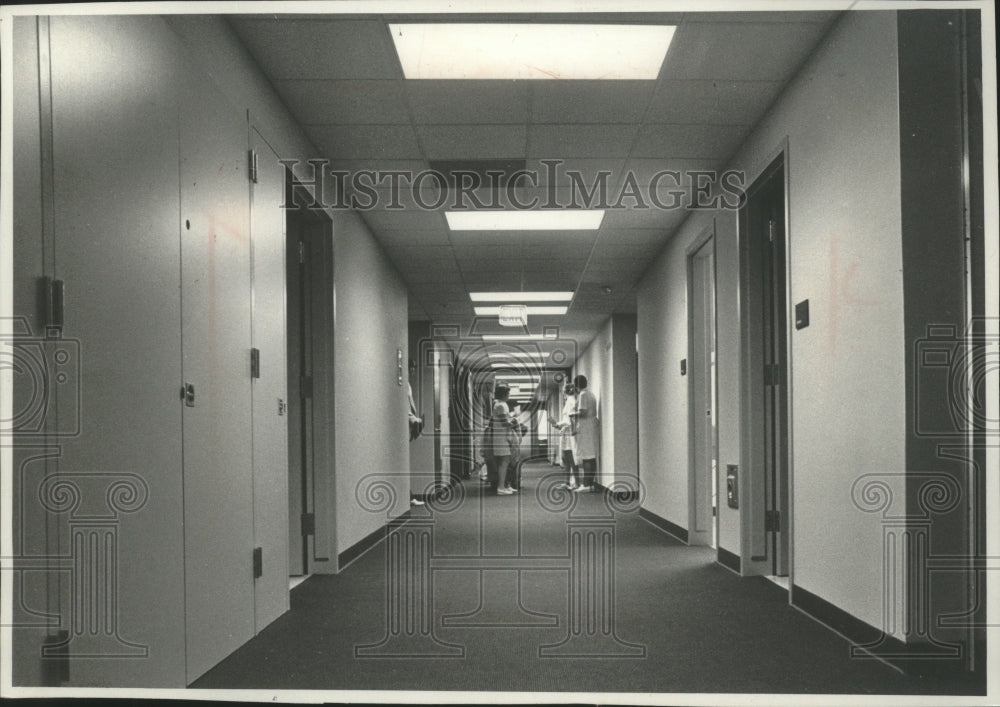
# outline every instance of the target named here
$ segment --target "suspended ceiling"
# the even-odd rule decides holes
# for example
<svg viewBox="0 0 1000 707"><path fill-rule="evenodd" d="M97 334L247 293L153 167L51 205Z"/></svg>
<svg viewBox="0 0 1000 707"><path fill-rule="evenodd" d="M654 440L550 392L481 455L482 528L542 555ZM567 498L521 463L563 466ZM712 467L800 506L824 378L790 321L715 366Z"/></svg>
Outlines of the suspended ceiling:
<svg viewBox="0 0 1000 707"><path fill-rule="evenodd" d="M540 177L538 189L520 188L517 198L526 201L551 186L541 159L562 159L562 170L580 170L589 186L598 170L610 170L609 191L613 200L631 171L644 191L657 171L721 170L834 22L837 12L730 12L610 15L433 17L302 15L230 15L231 25L330 167L345 170L425 170L438 161L521 160ZM379 207L360 212L409 288L409 319L456 325L467 335L474 322L470 290L571 290L576 293L566 316L529 316L529 331L558 325L560 338L574 340L582 351L612 313L635 311L635 284L689 212L683 209L629 208L608 211L597 231L450 232L442 209L419 209L404 189L402 210L387 209L389 192L379 191ZM677 30L656 80L405 80L388 30L390 22L445 20L677 24ZM561 170L554 181L560 203L569 202L568 181Z"/></svg>

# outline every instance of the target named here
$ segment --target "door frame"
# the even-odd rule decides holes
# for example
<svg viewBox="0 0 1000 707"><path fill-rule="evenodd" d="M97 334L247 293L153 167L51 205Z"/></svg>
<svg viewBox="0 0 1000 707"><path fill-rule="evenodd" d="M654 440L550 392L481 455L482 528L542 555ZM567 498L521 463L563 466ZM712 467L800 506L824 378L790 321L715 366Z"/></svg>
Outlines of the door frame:
<svg viewBox="0 0 1000 707"><path fill-rule="evenodd" d="M305 434L304 419L300 419L298 436L294 439L289 434L288 445L311 444L313 464L309 478L300 464L298 469L289 464L289 474L299 474L300 506L303 515L312 509L312 533L303 533L302 518L289 517L289 532L303 537L302 546L303 575L337 573L335 484L334 369L334 335L335 329L333 251L333 222L325 212L310 207L314 198L288 171L286 222L286 238L289 243L301 240L305 245L305 268L309 276L304 284L300 273L288 278L287 283L300 289L298 297L299 314L296 320L301 330L306 309L306 298L310 299L309 341L301 341L301 332L296 335L296 346L309 345L312 374L311 396L312 404L311 430L307 441ZM289 382L289 409L303 402L299 386ZM293 357L288 355L288 365L293 366ZM296 350L298 359L304 351Z"/></svg>
<svg viewBox="0 0 1000 707"><path fill-rule="evenodd" d="M700 371L700 361L696 367L694 352L694 339L696 328L693 314L694 282L694 260L705 246L711 245L711 287L713 295L713 305L711 315L711 325L713 341L717 349L717 289L716 285L717 267L717 242L715 238L714 219L691 243L686 250L687 304L687 326L688 430L688 544L706 544L715 549L718 545L718 526L719 518L717 496L713 499L713 492L709 491L709 502L712 515L711 539L706 543L701 542L693 543L697 502L696 481L699 474L703 474L705 470L699 470L695 462L695 452L696 428L702 416L695 410L694 388L696 371ZM716 465L713 476L713 491L719 489L718 436L717 423L710 433ZM708 395L714 416L717 421L718 401L718 371L717 364L711 374L714 383Z"/></svg>
<svg viewBox="0 0 1000 707"><path fill-rule="evenodd" d="M789 193L789 153L787 136L771 153L742 196L738 218L737 236L739 261L740 391L740 467L739 494L741 541L741 574L746 575L772 575L774 559L769 533L764 530L765 512L768 508L768 470L764 469L764 440L755 438L753 420L759 417L762 401L758 396L764 387L763 355L763 342L759 336L762 314L759 301L754 310L750 290L760 286L761 268L751 260L752 236L748 230L746 206L756 191L780 170L782 182L784 230L784 249L785 369L782 373L787 427L785 436L786 500L781 515L780 526L787 539L786 563L789 590L794 584L794 525L793 384L792 329L794 318L791 291L791 253Z"/></svg>

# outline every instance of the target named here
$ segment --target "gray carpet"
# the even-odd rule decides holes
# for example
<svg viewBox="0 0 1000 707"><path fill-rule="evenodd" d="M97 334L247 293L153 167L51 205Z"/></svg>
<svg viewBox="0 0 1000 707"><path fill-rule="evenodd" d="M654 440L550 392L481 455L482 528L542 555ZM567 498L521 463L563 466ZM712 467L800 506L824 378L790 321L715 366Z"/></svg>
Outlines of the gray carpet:
<svg viewBox="0 0 1000 707"><path fill-rule="evenodd" d="M336 576L314 576L292 590L291 610L191 686L198 688L258 688L300 690L429 690L636 693L976 694L973 684L906 675L875 660L851 659L848 642L788 605L786 591L763 578L741 578L715 563L713 550L685 546L640 518L631 501L609 502L607 494L564 494L551 489L557 470L546 463L526 465L520 495L501 497L484 494L479 480L464 481L453 496L415 510L400 539L434 539L429 569L419 562L399 565L404 589L387 593L387 542L380 543ZM588 528L598 528L598 539L613 537L614 567L586 565L593 577L574 576L568 548L571 529L585 539Z"/></svg>

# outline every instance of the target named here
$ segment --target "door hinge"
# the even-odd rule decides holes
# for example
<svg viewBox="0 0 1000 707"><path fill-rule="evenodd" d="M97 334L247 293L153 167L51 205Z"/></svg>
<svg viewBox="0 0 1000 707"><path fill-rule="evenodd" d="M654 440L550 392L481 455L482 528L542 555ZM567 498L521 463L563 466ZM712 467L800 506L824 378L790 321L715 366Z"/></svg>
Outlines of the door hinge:
<svg viewBox="0 0 1000 707"><path fill-rule="evenodd" d="M780 523L780 511L773 510L765 511L765 532L778 532L781 530Z"/></svg>
<svg viewBox="0 0 1000 707"><path fill-rule="evenodd" d="M258 183L258 157L255 150L248 150L248 173L250 182L254 183Z"/></svg>
<svg viewBox="0 0 1000 707"><path fill-rule="evenodd" d="M260 377L260 352L258 348L251 348L251 377L259 379Z"/></svg>
<svg viewBox="0 0 1000 707"><path fill-rule="evenodd" d="M301 515L301 534L304 536L311 536L315 535L315 515L312 513L305 513Z"/></svg>
<svg viewBox="0 0 1000 707"><path fill-rule="evenodd" d="M253 575L254 579L260 578L262 575L262 547L256 547L253 551Z"/></svg>
<svg viewBox="0 0 1000 707"><path fill-rule="evenodd" d="M781 384L781 368L780 364L764 364L764 383L765 387L769 387L776 386Z"/></svg>
<svg viewBox="0 0 1000 707"><path fill-rule="evenodd" d="M65 290L64 281L45 277L46 323L47 333L51 335L61 332L64 324L65 304Z"/></svg>
<svg viewBox="0 0 1000 707"><path fill-rule="evenodd" d="M302 376L300 379L300 397L305 399L312 398L313 392L313 380L311 376Z"/></svg>
<svg viewBox="0 0 1000 707"><path fill-rule="evenodd" d="M298 241L298 261L301 265L305 263L305 245L304 241Z"/></svg>
<svg viewBox="0 0 1000 707"><path fill-rule="evenodd" d="M776 222L773 218L768 221L768 234L769 242L774 242Z"/></svg>

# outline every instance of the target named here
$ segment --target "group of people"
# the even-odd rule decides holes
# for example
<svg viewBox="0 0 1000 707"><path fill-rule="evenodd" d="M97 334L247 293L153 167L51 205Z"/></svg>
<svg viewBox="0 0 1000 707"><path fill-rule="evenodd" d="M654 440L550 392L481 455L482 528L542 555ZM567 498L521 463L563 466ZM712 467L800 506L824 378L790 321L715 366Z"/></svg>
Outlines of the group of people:
<svg viewBox="0 0 1000 707"><path fill-rule="evenodd" d="M585 375L577 375L571 383L567 383L564 389L566 398L559 421L550 419L550 424L561 431L560 446L562 466L566 473L566 481L557 486L577 492L591 492L597 490L596 481L597 465L598 435L597 400L588 387L588 381Z"/></svg>
<svg viewBox="0 0 1000 707"><path fill-rule="evenodd" d="M577 492L596 491L598 436L597 400L587 388L588 382L586 376L578 375L564 389L566 398L559 421L550 418L550 424L560 431L560 445L562 464L567 476L565 481L558 486ZM490 490L501 496L512 495L520 490L520 445L524 429L508 405L509 387L500 382L494 388L494 399L489 422L485 429L480 447L487 471L486 476Z"/></svg>

